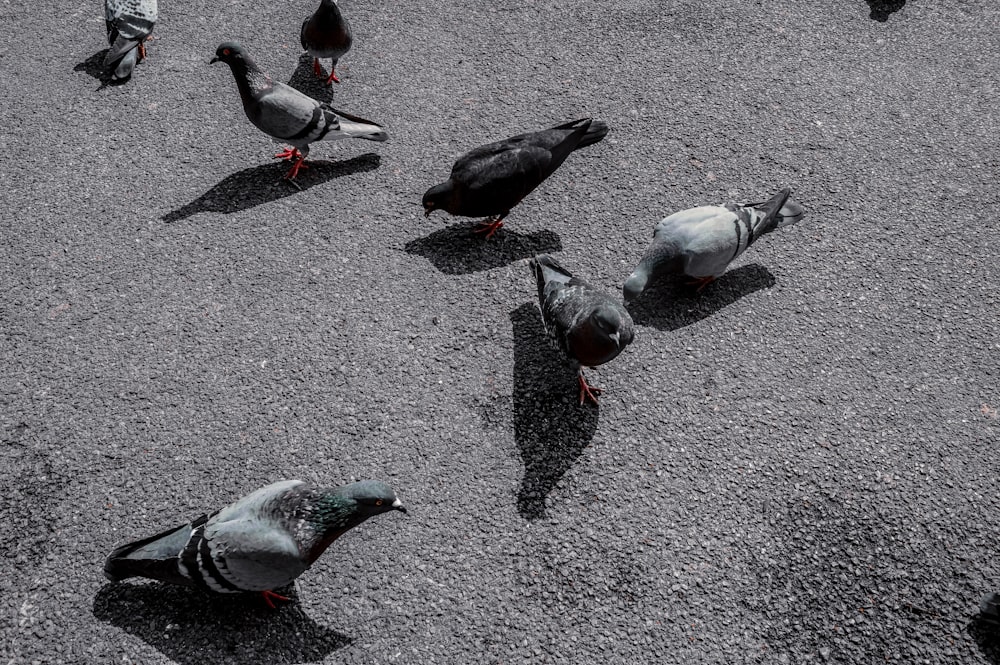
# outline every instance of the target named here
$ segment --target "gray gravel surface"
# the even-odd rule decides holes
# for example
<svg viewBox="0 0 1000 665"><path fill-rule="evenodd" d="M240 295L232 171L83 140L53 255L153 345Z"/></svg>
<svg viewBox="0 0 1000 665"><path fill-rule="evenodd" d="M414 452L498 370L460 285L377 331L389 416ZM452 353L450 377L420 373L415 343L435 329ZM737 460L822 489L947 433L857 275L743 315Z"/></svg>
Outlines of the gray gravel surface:
<svg viewBox="0 0 1000 665"><path fill-rule="evenodd" d="M314 2L164 2L147 61L127 85L103 87L94 75L105 45L100 3L0 4L9 39L0 46L2 216L0 426L2 549L0 652L3 663L1000 663L997 647L974 620L981 594L1000 588L998 327L1000 7L994 0L871 0L381 1L342 0L357 37L333 91L318 88L299 53L298 28ZM100 566L112 547L212 509L268 482L292 476L337 485L354 477L387 479L412 510L374 520L344 536L296 585L296 601L273 613L257 599L218 599L156 585L106 584ZM588 375L607 391L599 409L576 406L573 374L543 340L526 256L548 250L593 283L619 290L660 217L685 206L762 199L787 184L808 211L807 221L762 240L698 298L664 285L634 306L637 340L620 358ZM474 145L584 116L605 119L613 128L604 142L576 153L511 215L501 241L487 245L468 236L468 221L422 216L419 196ZM390 142L317 144L298 191L281 181L273 143L245 120L229 70L207 62L224 39L240 40L270 74L387 126Z"/></svg>

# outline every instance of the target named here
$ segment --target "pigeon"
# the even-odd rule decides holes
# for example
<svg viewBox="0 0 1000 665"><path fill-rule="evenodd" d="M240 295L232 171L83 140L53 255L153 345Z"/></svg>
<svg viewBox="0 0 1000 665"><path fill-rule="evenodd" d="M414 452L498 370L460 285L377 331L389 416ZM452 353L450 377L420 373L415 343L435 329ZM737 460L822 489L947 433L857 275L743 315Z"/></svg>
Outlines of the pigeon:
<svg viewBox="0 0 1000 665"><path fill-rule="evenodd" d="M336 0L322 0L318 10L303 22L300 35L301 46L313 57L313 70L318 77L324 78L319 60L321 58L331 58L332 62L329 76L325 81L326 86L333 82L341 83L334 71L339 60L350 50L352 43L352 33L348 21L342 14Z"/></svg>
<svg viewBox="0 0 1000 665"><path fill-rule="evenodd" d="M516 205L555 171L572 151L599 142L610 130L603 121L584 118L540 131L514 136L502 141L478 147L462 156L456 161L448 180L427 190L422 201L426 217L435 210L442 209L453 215L495 218L480 225L477 231L489 238L503 226L503 220Z"/></svg>
<svg viewBox="0 0 1000 665"><path fill-rule="evenodd" d="M983 597L980 604L980 625L1000 640L1000 593L990 593Z"/></svg>
<svg viewBox="0 0 1000 665"><path fill-rule="evenodd" d="M651 244L645 252L639 264L626 281L623 288L625 300L630 300L642 293L650 279L668 274L683 275L693 279L690 283L699 291L724 273L729 264L761 236L776 229L795 224L803 218L804 211L799 204L789 198L792 190L785 188L765 202L740 205L731 203L721 206L703 206L680 211L661 220L656 226Z"/></svg>
<svg viewBox="0 0 1000 665"><path fill-rule="evenodd" d="M392 510L407 511L392 489L380 481L359 481L334 489L319 488L300 480L283 480L259 489L211 515L203 515L186 524L116 548L108 557L104 566L105 577L114 582L133 577L142 577L219 593L260 592L271 607L274 600L288 600L272 591L289 584L309 568L334 540L371 517Z"/></svg>
<svg viewBox="0 0 1000 665"><path fill-rule="evenodd" d="M572 275L547 254L535 256L530 262L537 281L539 303L543 324L551 342L565 353L576 367L580 392L580 405L588 398L597 404L596 396L603 391L588 384L583 373L583 366L595 367L614 359L633 339L633 322L627 310L612 297L579 278Z"/></svg>
<svg viewBox="0 0 1000 665"><path fill-rule="evenodd" d="M304 161L308 155L310 144L316 141L356 138L382 142L389 137L381 126L373 122L332 108L287 85L273 80L257 66L237 42L225 42L219 46L211 63L222 61L230 66L240 92L245 113L252 123L262 131L293 146L277 154L275 158L294 161L286 177L293 180L305 166Z"/></svg>
<svg viewBox="0 0 1000 665"><path fill-rule="evenodd" d="M105 0L105 12L107 33L110 47L105 57L104 66L112 71L112 80L124 80L129 78L137 61L143 61L146 57L145 41L151 38L151 33L157 18L157 0Z"/></svg>

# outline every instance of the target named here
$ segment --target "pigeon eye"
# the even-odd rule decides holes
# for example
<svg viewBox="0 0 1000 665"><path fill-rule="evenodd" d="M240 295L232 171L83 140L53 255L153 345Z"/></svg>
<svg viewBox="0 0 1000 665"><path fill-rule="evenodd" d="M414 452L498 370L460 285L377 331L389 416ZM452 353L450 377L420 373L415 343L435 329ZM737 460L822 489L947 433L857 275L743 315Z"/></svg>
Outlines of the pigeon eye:
<svg viewBox="0 0 1000 665"><path fill-rule="evenodd" d="M229 50L228 48L223 50L223 55L228 56L231 54L230 48Z"/></svg>
<svg viewBox="0 0 1000 665"><path fill-rule="evenodd" d="M377 506L381 506L383 504L383 500L382 499L377 499L375 502L376 507Z"/></svg>

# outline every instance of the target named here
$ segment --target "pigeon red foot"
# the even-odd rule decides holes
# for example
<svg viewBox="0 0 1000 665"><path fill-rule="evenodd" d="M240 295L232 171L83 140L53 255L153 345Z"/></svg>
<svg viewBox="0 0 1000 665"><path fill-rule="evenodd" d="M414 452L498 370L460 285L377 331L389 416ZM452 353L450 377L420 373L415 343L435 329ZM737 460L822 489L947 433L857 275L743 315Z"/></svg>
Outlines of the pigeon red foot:
<svg viewBox="0 0 1000 665"><path fill-rule="evenodd" d="M308 169L309 167L304 163L305 157L300 154L284 177L289 180L294 180L297 176L300 170Z"/></svg>
<svg viewBox="0 0 1000 665"><path fill-rule="evenodd" d="M289 602L290 598L276 593L270 590L266 590L260 592L265 602L272 610L276 608L275 601L285 602Z"/></svg>
<svg viewBox="0 0 1000 665"><path fill-rule="evenodd" d="M340 79L336 76L334 68L331 68L331 72L325 82L325 85L329 85L333 82L340 83Z"/></svg>
<svg viewBox="0 0 1000 665"><path fill-rule="evenodd" d="M581 371L578 376L578 381L580 389L580 404L582 405L586 399L590 399L595 405L598 405L597 395L598 396L602 394L602 389L589 385Z"/></svg>
<svg viewBox="0 0 1000 665"><path fill-rule="evenodd" d="M715 276L708 276L706 277L695 278L687 283L689 287L690 286L695 287L696 292L700 293L703 289L716 280Z"/></svg>
<svg viewBox="0 0 1000 665"><path fill-rule="evenodd" d="M291 147L293 148L286 148L281 152L274 155L274 159L280 159L288 161L291 160L296 160L302 157L301 153L297 148Z"/></svg>
<svg viewBox="0 0 1000 665"><path fill-rule="evenodd" d="M322 78L323 76L321 65L318 58L314 58L313 63L313 68L314 74L318 77Z"/></svg>
<svg viewBox="0 0 1000 665"><path fill-rule="evenodd" d="M482 223L474 229L474 233L485 233L485 239L490 239L497 231L503 227L503 217L500 217L495 220Z"/></svg>

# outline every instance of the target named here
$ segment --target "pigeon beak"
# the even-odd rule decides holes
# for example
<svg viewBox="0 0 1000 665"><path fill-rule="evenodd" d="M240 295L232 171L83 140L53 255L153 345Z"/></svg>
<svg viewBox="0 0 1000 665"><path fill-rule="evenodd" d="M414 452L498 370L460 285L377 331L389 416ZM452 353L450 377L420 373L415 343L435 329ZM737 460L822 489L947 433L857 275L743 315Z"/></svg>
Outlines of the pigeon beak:
<svg viewBox="0 0 1000 665"><path fill-rule="evenodd" d="M425 218L429 218L430 214L433 212L433 208L426 208L425 211Z"/></svg>
<svg viewBox="0 0 1000 665"><path fill-rule="evenodd" d="M405 514L407 511L406 507L401 503L400 499L396 498L391 505L392 508L401 512Z"/></svg>
<svg viewBox="0 0 1000 665"><path fill-rule="evenodd" d="M209 64L213 64L220 61L220 59L217 55L210 60Z"/></svg>
<svg viewBox="0 0 1000 665"><path fill-rule="evenodd" d="M620 332L616 332L609 335L609 337L615 342L616 348L621 346L620 345Z"/></svg>

